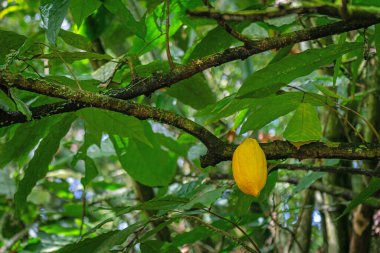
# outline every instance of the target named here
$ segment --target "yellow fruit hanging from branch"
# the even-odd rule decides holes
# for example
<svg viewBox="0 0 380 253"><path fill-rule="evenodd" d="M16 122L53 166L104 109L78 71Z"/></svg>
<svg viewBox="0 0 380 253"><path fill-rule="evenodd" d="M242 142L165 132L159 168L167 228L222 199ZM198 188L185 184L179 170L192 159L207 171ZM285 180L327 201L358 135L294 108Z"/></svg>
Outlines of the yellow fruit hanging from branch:
<svg viewBox="0 0 380 253"><path fill-rule="evenodd" d="M251 138L248 138L239 145L234 152L232 160L232 167L234 180L241 191L247 194L255 196L259 196L260 192L264 188L267 178L267 164L265 154L256 140Z"/></svg>

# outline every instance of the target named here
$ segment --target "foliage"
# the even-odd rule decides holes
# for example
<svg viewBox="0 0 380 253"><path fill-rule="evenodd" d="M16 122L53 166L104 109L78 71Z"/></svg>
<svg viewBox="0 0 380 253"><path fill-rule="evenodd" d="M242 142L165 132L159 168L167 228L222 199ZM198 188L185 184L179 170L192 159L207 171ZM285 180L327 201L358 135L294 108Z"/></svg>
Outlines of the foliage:
<svg viewBox="0 0 380 253"><path fill-rule="evenodd" d="M345 240L356 236L356 216L363 206L370 208L362 233L377 234L372 215L379 206L377 177L369 178L361 175L372 175L380 157L379 135L380 77L376 49L380 49L379 5L377 1L351 1L345 14L343 6L327 1L292 1L284 5L281 1L121 0L55 0L25 1L0 0L0 252L236 252L240 249L253 252L334 252L328 241L335 237L323 228L344 223L345 234L337 243L342 253L349 244ZM268 158L268 178L265 186L258 197L242 194L232 179L230 158L233 148L248 138L259 139ZM321 171L307 171L318 166L328 166L337 176ZM331 153L324 160L320 140ZM342 161L347 158L358 157L372 161ZM291 164L287 169L276 169L276 164ZM373 237L372 251L376 252L379 243ZM228 20L229 14L236 14L240 21ZM293 164L300 165L297 172L291 169ZM359 234L363 245L369 244ZM212 17L223 12L221 19ZM301 162L293 158L308 159Z"/></svg>

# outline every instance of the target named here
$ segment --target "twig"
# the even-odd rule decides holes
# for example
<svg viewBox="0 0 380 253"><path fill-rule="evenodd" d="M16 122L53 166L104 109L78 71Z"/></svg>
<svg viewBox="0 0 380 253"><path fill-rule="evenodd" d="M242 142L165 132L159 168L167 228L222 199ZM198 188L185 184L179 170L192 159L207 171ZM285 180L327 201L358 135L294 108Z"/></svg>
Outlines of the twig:
<svg viewBox="0 0 380 253"><path fill-rule="evenodd" d="M276 225L280 228L288 232L289 232L289 233L294 241L295 241L297 245L301 250L301 253L303 248L301 245L297 239L297 238L294 232L289 228L285 226L284 226L277 221L276 218L271 215L271 219L275 224Z"/></svg>
<svg viewBox="0 0 380 253"><path fill-rule="evenodd" d="M82 194L82 214L80 227L80 231L79 236L82 236L84 224L84 220L86 216L86 192L84 187Z"/></svg>
<svg viewBox="0 0 380 253"><path fill-rule="evenodd" d="M255 253L261 252L256 250L250 247L246 244L240 239L235 237L228 233L223 230L219 229L204 221L198 217L189 215L184 215L183 218L192 219L196 221L202 225L217 233L222 235L230 239L243 247L250 252Z"/></svg>
<svg viewBox="0 0 380 253"><path fill-rule="evenodd" d="M224 217L208 209L204 208L201 209L211 214L225 221L226 221L231 224L239 230L251 243L257 251L261 251L260 250L258 247L258 246L254 240L250 238L250 236L236 223L231 220Z"/></svg>
<svg viewBox="0 0 380 253"><path fill-rule="evenodd" d="M171 69L174 69L175 67L175 65L174 65L170 50L170 42L169 40L170 36L169 32L170 28L170 0L165 0L166 8L166 22L165 27L166 31L165 33L166 41L165 46L166 44L166 52L169 63Z"/></svg>
<svg viewBox="0 0 380 253"><path fill-rule="evenodd" d="M235 38L247 44L253 43L253 41L242 34L233 29L230 25L228 25L226 21L222 19L215 19L219 25L225 29L225 31ZM209 2L208 0L203 0L204 4L209 8L210 11L213 8Z"/></svg>

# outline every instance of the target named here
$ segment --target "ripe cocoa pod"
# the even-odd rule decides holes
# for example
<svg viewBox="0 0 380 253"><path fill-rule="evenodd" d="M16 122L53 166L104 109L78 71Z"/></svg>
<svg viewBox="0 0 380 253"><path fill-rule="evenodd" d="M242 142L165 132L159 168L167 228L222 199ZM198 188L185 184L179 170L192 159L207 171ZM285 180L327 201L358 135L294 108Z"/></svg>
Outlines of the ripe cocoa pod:
<svg viewBox="0 0 380 253"><path fill-rule="evenodd" d="M234 180L241 191L247 194L252 195L257 197L265 185L267 178L267 164L265 154L256 140L251 138L248 138L239 145L234 152L232 160L232 167Z"/></svg>

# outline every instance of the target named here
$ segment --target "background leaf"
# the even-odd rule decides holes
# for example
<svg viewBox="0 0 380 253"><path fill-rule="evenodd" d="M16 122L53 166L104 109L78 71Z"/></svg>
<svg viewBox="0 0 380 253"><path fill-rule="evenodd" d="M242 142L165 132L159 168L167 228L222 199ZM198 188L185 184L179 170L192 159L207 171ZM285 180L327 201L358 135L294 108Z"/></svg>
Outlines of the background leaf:
<svg viewBox="0 0 380 253"><path fill-rule="evenodd" d="M40 10L42 19L46 28L46 32L47 38L50 43L54 45L64 19L67 13L68 9L70 5L70 0L41 0Z"/></svg>
<svg viewBox="0 0 380 253"><path fill-rule="evenodd" d="M66 134L75 118L73 114L62 116L58 123L54 124L50 129L49 134L42 140L34 154L32 159L25 170L23 179L19 183L15 197L15 202L17 210L21 211L25 207L26 203L26 199L32 189L40 179L44 178L48 171L48 167L50 163L58 149L61 140Z"/></svg>
<svg viewBox="0 0 380 253"><path fill-rule="evenodd" d="M316 141L320 140L322 136L322 130L320 122L317 111L316 111L315 107L308 103L301 103L298 107L292 118L288 124L284 132L284 137L288 140L293 142Z"/></svg>
<svg viewBox="0 0 380 253"><path fill-rule="evenodd" d="M281 87L286 85L295 79L309 74L314 70L322 66L330 63L340 56L353 50L358 49L362 46L360 43L346 43L344 44L334 44L321 49L310 49L300 53L287 56L276 62L271 64L260 70L255 72L245 80L237 94L237 98L250 97L261 97L266 96L275 92Z"/></svg>

